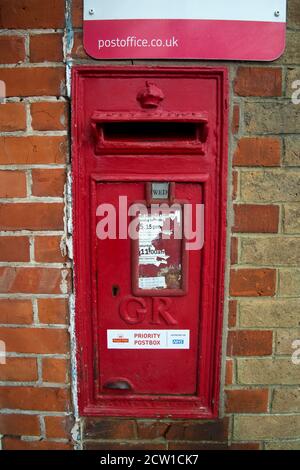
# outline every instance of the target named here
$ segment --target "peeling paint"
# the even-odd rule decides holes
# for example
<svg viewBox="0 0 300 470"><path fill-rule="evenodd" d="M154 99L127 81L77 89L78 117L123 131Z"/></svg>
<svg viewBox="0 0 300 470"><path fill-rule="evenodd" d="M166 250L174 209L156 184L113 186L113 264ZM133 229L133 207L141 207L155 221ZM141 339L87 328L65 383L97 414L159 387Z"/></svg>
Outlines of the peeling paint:
<svg viewBox="0 0 300 470"><path fill-rule="evenodd" d="M62 294L67 294L68 292L68 283L67 278L69 273L68 270L62 270L61 272L61 276L60 289Z"/></svg>

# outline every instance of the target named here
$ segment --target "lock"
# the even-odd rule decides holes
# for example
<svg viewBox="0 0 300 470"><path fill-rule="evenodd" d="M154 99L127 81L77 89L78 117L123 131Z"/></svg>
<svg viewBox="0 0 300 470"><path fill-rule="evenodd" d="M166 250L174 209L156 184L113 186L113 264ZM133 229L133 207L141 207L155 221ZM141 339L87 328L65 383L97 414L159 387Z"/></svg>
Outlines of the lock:
<svg viewBox="0 0 300 470"><path fill-rule="evenodd" d="M223 68L93 68L75 67L73 71L73 132L74 248L76 303L76 334L81 353L78 357L80 413L84 415L192 418L212 418L218 416L218 398L220 363L226 208L227 73Z"/></svg>

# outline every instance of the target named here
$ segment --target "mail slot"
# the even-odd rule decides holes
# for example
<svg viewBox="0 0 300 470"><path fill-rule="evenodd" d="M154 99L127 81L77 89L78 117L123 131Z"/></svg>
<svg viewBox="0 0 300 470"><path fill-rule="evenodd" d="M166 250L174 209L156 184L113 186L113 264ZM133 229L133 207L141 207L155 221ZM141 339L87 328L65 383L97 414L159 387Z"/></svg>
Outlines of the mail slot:
<svg viewBox="0 0 300 470"><path fill-rule="evenodd" d="M73 179L74 205L73 209L78 385L80 411L82 415L193 418L213 418L218 416L226 217L227 85L226 70L207 68L96 68L76 67L73 72Z"/></svg>

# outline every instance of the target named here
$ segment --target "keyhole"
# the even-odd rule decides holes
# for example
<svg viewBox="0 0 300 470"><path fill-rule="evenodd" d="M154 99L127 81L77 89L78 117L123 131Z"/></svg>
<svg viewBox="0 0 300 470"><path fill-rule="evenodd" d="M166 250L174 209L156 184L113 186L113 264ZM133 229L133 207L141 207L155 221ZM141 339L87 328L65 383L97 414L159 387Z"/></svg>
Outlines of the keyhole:
<svg viewBox="0 0 300 470"><path fill-rule="evenodd" d="M120 288L118 287L120 286L114 285L112 287L112 296L114 297L118 296Z"/></svg>

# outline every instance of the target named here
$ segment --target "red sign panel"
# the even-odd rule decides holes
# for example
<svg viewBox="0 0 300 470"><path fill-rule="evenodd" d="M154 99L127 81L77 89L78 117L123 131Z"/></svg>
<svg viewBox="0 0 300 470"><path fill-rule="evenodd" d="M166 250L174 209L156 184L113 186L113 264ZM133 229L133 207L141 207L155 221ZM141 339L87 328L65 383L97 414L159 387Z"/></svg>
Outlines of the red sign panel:
<svg viewBox="0 0 300 470"><path fill-rule="evenodd" d="M212 0L208 2L202 2L198 0L154 0L147 2L136 0L84 0L84 44L86 52L95 59L145 58L172 59L201 59L273 61L283 53L285 46L286 12L286 0L254 0L250 1L232 0Z"/></svg>

